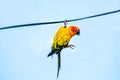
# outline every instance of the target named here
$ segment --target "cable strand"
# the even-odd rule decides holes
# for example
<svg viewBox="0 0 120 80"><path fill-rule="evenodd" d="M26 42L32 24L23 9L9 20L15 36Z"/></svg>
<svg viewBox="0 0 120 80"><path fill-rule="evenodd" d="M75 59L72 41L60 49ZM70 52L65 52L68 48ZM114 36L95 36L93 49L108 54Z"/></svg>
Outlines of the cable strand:
<svg viewBox="0 0 120 80"><path fill-rule="evenodd" d="M15 28L23 27L32 26L42 25L55 24L60 23L64 23L64 19L63 21L58 21L48 22L34 23L26 24L16 25L4 27L0 28L0 30L10 29ZM100 14L89 16L81 18L74 19L68 20L66 20L66 22L70 22L82 20L93 18L102 16L111 14L120 12L120 10L117 10L113 11Z"/></svg>

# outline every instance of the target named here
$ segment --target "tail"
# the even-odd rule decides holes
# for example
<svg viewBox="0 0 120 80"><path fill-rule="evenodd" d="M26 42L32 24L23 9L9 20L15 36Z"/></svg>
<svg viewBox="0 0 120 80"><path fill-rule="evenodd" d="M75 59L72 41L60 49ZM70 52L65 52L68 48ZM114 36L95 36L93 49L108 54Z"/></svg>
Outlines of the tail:
<svg viewBox="0 0 120 80"><path fill-rule="evenodd" d="M47 57L52 56L55 52L53 49L47 56Z"/></svg>
<svg viewBox="0 0 120 80"><path fill-rule="evenodd" d="M61 56L59 51L58 56L58 64L57 75L57 79L59 76L59 71L61 67Z"/></svg>

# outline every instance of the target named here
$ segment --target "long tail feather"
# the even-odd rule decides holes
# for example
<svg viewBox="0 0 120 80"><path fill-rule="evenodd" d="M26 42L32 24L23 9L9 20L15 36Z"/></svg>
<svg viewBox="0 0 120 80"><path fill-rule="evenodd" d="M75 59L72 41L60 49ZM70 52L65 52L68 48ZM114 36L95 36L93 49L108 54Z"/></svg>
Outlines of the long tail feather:
<svg viewBox="0 0 120 80"><path fill-rule="evenodd" d="M57 75L57 79L59 76L59 71L61 67L61 56L59 51L58 56L58 64Z"/></svg>

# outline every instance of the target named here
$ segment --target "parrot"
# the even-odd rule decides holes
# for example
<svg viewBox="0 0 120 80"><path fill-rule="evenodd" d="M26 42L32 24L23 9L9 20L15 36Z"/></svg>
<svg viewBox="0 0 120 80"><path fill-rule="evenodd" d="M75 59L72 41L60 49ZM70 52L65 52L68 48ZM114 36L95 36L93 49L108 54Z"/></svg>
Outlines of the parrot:
<svg viewBox="0 0 120 80"><path fill-rule="evenodd" d="M70 44L69 43L72 37L76 35L80 35L80 28L79 27L75 25L65 26L64 25L60 27L56 33L54 37L53 42L51 47L51 51L47 56L47 57L52 56L54 55L52 54L56 54L58 57L58 63L57 67L58 65L57 72L57 79L59 75L59 71L61 67L61 54L60 54L62 50L62 49L66 48L70 48L69 47L73 49L73 47L76 47L74 45Z"/></svg>

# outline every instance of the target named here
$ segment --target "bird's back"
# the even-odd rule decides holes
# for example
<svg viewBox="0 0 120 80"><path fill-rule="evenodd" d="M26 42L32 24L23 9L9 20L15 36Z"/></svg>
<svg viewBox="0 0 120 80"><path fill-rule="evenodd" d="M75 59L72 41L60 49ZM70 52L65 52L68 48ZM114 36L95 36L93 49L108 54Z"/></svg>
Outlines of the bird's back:
<svg viewBox="0 0 120 80"><path fill-rule="evenodd" d="M67 31L67 30L68 29L63 26L61 26L57 32L54 38L52 48L55 49L61 49L67 46L69 42L70 38L70 37Z"/></svg>

